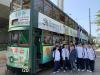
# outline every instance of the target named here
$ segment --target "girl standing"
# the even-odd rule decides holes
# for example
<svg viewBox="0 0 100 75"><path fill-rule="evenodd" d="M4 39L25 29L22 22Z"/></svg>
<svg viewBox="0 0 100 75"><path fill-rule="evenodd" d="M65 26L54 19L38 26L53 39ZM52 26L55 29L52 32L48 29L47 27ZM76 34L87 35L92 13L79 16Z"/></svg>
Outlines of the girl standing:
<svg viewBox="0 0 100 75"><path fill-rule="evenodd" d="M89 54L88 52L89 56L89 62L90 72L94 72L94 67L96 56L95 52L92 47L93 46L89 45Z"/></svg>
<svg viewBox="0 0 100 75"><path fill-rule="evenodd" d="M64 45L64 48L62 49L62 53L63 65L64 72L66 72L66 66L68 70L69 66L68 68L69 63L68 65L69 61L69 54L68 45Z"/></svg>
<svg viewBox="0 0 100 75"><path fill-rule="evenodd" d="M57 44L56 47L54 51L53 52L54 65L54 72L52 73L60 72L58 71L59 67L60 59L60 55L59 46Z"/></svg>

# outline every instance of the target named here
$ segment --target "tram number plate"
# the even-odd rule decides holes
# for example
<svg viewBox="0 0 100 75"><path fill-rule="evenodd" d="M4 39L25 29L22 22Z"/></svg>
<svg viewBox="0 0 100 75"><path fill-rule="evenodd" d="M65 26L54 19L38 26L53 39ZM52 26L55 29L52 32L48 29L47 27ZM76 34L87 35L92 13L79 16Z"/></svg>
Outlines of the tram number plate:
<svg viewBox="0 0 100 75"><path fill-rule="evenodd" d="M23 69L22 68L22 72L29 72L31 71L27 68Z"/></svg>

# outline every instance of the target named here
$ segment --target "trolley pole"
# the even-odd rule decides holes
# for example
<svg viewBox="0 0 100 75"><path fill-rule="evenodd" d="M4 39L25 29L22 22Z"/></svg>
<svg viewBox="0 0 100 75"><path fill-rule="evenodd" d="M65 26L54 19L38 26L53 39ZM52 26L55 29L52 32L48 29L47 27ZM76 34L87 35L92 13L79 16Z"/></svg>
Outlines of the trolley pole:
<svg viewBox="0 0 100 75"><path fill-rule="evenodd" d="M30 13L30 22L29 35L30 44L29 53L30 57L29 55L30 59L30 69L31 67L30 72L32 74L36 74L36 64L35 66L36 62L35 60L37 59L35 59L36 55L35 49L34 40L35 37L31 37L35 34L33 27L34 29L34 21L33 23L34 17L34 0L31 0L31 4Z"/></svg>
<svg viewBox="0 0 100 75"><path fill-rule="evenodd" d="M89 31L90 35L89 36L90 40L89 40L91 44L91 9L89 7L89 27L90 33Z"/></svg>

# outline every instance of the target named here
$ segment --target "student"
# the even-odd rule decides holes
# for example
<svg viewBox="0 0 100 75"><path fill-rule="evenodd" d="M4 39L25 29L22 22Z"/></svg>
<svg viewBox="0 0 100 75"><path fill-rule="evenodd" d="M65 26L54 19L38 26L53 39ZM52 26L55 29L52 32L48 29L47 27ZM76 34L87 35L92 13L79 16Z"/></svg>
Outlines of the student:
<svg viewBox="0 0 100 75"><path fill-rule="evenodd" d="M60 60L59 69L63 69L63 65L62 54L63 44L61 44L63 43L59 44L59 48L60 54Z"/></svg>
<svg viewBox="0 0 100 75"><path fill-rule="evenodd" d="M83 59L84 53L83 48L81 44L79 44L76 49L77 49L77 55L78 53L77 62L77 67L78 71L82 70L83 72L84 67L83 63Z"/></svg>
<svg viewBox="0 0 100 75"><path fill-rule="evenodd" d="M69 60L71 65L71 70L77 69L76 64L77 56L77 52L74 46L75 45L71 45L70 50Z"/></svg>
<svg viewBox="0 0 100 75"><path fill-rule="evenodd" d="M94 72L94 67L96 56L95 52L92 47L93 46L89 45L89 62L90 72Z"/></svg>
<svg viewBox="0 0 100 75"><path fill-rule="evenodd" d="M69 61L68 63L69 57L69 52L68 47L65 43L63 50L62 48L62 54L63 66L64 72L66 72L66 67L69 68L68 66L69 64L68 65Z"/></svg>
<svg viewBox="0 0 100 75"><path fill-rule="evenodd" d="M53 52L54 65L54 72L53 73L59 72L59 70L57 69L59 69L60 57L59 47L60 46L56 45L56 48Z"/></svg>
<svg viewBox="0 0 100 75"><path fill-rule="evenodd" d="M84 70L89 71L89 57L88 53L89 53L88 45L86 43L83 48L84 52Z"/></svg>

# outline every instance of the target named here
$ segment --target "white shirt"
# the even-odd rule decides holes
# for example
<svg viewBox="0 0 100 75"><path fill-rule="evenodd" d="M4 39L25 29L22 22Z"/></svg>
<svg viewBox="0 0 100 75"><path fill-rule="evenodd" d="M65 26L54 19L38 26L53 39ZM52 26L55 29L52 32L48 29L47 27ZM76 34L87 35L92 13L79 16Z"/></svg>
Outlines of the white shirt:
<svg viewBox="0 0 100 75"><path fill-rule="evenodd" d="M88 48L83 48L84 52L84 58L89 58L88 54L89 50Z"/></svg>
<svg viewBox="0 0 100 75"><path fill-rule="evenodd" d="M89 48L89 54L88 52L89 56L90 61L91 60L95 60L96 55L94 50L91 48Z"/></svg>
<svg viewBox="0 0 100 75"><path fill-rule="evenodd" d="M69 59L69 50L67 48L63 48L62 51L62 57L64 61L66 57Z"/></svg>
<svg viewBox="0 0 100 75"><path fill-rule="evenodd" d="M83 47L77 46L76 51L77 49L78 58L83 58Z"/></svg>
<svg viewBox="0 0 100 75"><path fill-rule="evenodd" d="M54 52L53 50L53 57L55 61L60 61L60 54L59 50L55 50Z"/></svg>

